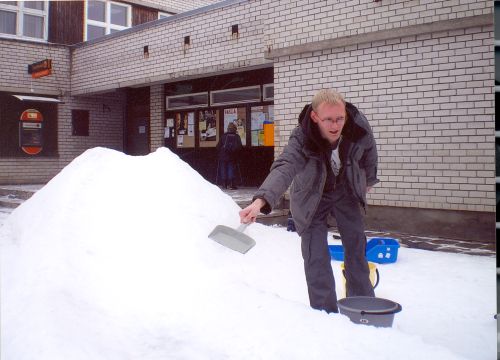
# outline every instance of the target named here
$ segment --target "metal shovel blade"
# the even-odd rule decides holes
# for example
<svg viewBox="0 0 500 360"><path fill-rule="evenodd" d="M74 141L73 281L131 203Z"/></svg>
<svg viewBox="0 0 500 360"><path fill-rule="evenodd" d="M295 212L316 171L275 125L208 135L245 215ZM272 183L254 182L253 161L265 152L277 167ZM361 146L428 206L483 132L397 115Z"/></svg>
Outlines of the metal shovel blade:
<svg viewBox="0 0 500 360"><path fill-rule="evenodd" d="M222 225L217 225L214 229L208 236L210 238L214 240L222 245L226 247L244 254L253 247L256 243L254 239L247 235L241 232L249 225L247 224L241 224L238 229L234 229L230 227Z"/></svg>

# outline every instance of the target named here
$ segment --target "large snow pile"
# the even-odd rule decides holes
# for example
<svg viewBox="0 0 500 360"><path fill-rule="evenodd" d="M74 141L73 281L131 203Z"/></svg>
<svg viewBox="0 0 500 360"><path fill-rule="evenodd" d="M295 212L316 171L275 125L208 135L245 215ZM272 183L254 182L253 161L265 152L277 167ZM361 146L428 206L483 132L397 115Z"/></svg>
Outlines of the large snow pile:
<svg viewBox="0 0 500 360"><path fill-rule="evenodd" d="M396 315L393 328L378 328L353 324L345 316L329 314L309 308L298 235L281 229L254 224L245 230L258 244L245 255L229 250L206 237L218 223L238 227L238 207L231 198L205 180L170 151L163 149L144 157L131 157L112 150L97 148L88 151L76 159L30 199L12 213L0 229L1 271L1 358L7 360L120 359L372 359L491 359L496 355L495 290L495 267L493 258L430 252L401 248L396 264L378 266L382 278L376 295L402 303L403 311ZM338 295L342 293L339 262L332 262L337 281Z"/></svg>

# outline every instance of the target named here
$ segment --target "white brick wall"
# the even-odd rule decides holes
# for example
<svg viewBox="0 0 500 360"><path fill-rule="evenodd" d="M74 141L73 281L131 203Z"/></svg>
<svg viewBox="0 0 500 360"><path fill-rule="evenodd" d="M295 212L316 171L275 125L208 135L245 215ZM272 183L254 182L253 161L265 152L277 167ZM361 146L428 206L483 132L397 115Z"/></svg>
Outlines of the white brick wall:
<svg viewBox="0 0 500 360"><path fill-rule="evenodd" d="M266 0L269 6L265 11L265 41L267 45L272 45L273 49L277 49L289 46L342 37L398 28L408 26L462 18L470 16L488 14L492 14L492 2L484 0L396 0L376 2L369 0L324 1L320 0L276 1Z"/></svg>
<svg viewBox="0 0 500 360"><path fill-rule="evenodd" d="M61 99L65 102L58 105L58 156L48 158L44 157L22 158L0 158L0 184L25 183L43 183L47 182L76 157L86 150L97 146L110 148L123 151L123 127L125 103L125 96L119 92L115 94L102 94L98 96L74 98L66 97ZM89 110L90 125L89 126L89 137L72 136L71 113L72 109Z"/></svg>
<svg viewBox="0 0 500 360"><path fill-rule="evenodd" d="M143 86L224 71L236 71L252 66L274 62L275 86L276 154L280 153L297 121L297 115L319 87L332 87L340 90L367 115L377 140L379 152L379 176L382 181L369 196L370 203L380 205L476 211L495 211L494 139L493 28L489 26L468 27L416 36L406 36L398 29L408 26L469 18L478 15L492 14L492 2L467 0L397 0L374 2L367 0L328 1L306 0L287 2L264 0L255 0L232 5L143 29L74 49L71 73L72 95L108 91L133 85ZM99 110L106 98L70 99L60 109L61 165L88 146L103 145L121 148L124 96L118 93L108 119ZM37 45L38 52L25 43L1 42L0 60L8 65L0 70L9 86L30 86L30 79L23 73L25 64L46 58L47 51L54 49L54 57L69 72L69 56L66 48ZM382 30L394 30L401 38L278 57L273 60L264 59L264 51L280 49ZM76 143L66 137L68 112L71 106L89 107L103 123L111 126L105 136ZM163 85L153 85L151 89L151 151L163 144ZM67 74L60 78L44 79L39 88L52 91L66 90L69 85ZM44 175L56 167L50 160L43 160L37 169ZM229 28L239 23L240 37L232 40ZM184 53L182 44L185 35L191 35L192 45ZM8 166L10 160L0 160L0 172ZM149 59L142 57L145 44L149 46Z"/></svg>
<svg viewBox="0 0 500 360"><path fill-rule="evenodd" d="M164 85L154 85L150 87L150 150L153 152L164 145L164 123L163 116L165 107L164 94Z"/></svg>
<svg viewBox="0 0 500 360"><path fill-rule="evenodd" d="M251 65L258 65L272 62L262 57L262 45L263 23L262 18L256 15L260 10L260 2L247 2L212 10L195 16L180 19L93 44L85 45L74 50L72 80L72 92L78 94L113 89L134 84L140 84L163 80L170 80L176 77L237 69ZM234 23L239 25L240 39L233 39L231 35L231 27ZM184 36L190 36L192 45L184 52ZM143 55L143 48L146 44L149 48L149 56L146 60Z"/></svg>
<svg viewBox="0 0 500 360"><path fill-rule="evenodd" d="M70 90L70 82L68 82L70 62L70 52L68 46L45 44L23 41L0 39L0 91L12 88L26 91L36 93L50 93L60 95ZM53 74L50 76L34 79L28 73L28 65L48 58L52 60Z"/></svg>
<svg viewBox="0 0 500 360"><path fill-rule="evenodd" d="M59 105L58 127L59 141L59 154L63 163L67 163L87 149L100 146L122 151L123 149L123 126L125 119L126 100L125 93L119 92L86 97L68 97L64 98L64 104ZM89 136L72 136L71 110L89 110Z"/></svg>
<svg viewBox="0 0 500 360"><path fill-rule="evenodd" d="M221 2L223 0L198 0L194 1L180 0L141 0L137 1L131 1L136 3L154 8L163 8L175 10L182 12L200 8L206 6L211 5L215 3Z"/></svg>
<svg viewBox="0 0 500 360"><path fill-rule="evenodd" d="M443 209L494 211L495 202L494 183L494 91L493 72L494 60L492 27L482 27L404 38L279 58L275 63L275 117L281 120L277 127L276 141L277 153L281 152L291 131L297 125L297 117L304 104L309 102L316 90L325 87L333 87L344 93L347 99L359 107L369 119L378 145L379 155L379 177L381 182L369 196L370 203L378 205L403 206Z"/></svg>
<svg viewBox="0 0 500 360"><path fill-rule="evenodd" d="M70 88L69 74L70 70L69 57L69 48L65 46L52 45L30 42L0 40L0 76L2 80L0 84L0 91L25 92L35 95L51 94L58 95L63 102L58 105L58 156L51 157L15 158L0 158L0 183L46 182L77 156L89 148L97 146L103 146L119 150L123 150L123 126L125 106L125 96L119 92L112 94L103 94L92 97L80 97L60 96L69 92ZM71 134L71 109L90 110L90 125L88 137L76 137ZM44 59L52 58L53 74L39 79L33 79L27 72L27 65Z"/></svg>

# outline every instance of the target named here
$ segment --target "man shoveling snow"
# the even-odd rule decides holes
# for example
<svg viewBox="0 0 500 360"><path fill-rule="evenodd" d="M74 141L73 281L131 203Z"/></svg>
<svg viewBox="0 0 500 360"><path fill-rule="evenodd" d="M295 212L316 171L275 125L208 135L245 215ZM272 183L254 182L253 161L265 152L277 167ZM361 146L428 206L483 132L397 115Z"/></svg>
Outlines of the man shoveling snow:
<svg viewBox="0 0 500 360"><path fill-rule="evenodd" d="M369 277L369 270L365 255L366 240L362 216L359 204L366 208L366 194L377 182L377 154L375 141L366 117L353 105L345 101L341 94L332 90L326 89L318 92L312 99L312 104L305 106L299 117L299 126L293 131L288 143L280 157L273 163L270 173L254 196L252 204L239 212L241 223L254 222L259 212L269 213L290 185L290 206L297 229L302 241L302 253L311 307L329 312L338 312L337 299L327 240L327 217L330 212L336 218L345 251L345 268L347 296L375 296Z"/></svg>

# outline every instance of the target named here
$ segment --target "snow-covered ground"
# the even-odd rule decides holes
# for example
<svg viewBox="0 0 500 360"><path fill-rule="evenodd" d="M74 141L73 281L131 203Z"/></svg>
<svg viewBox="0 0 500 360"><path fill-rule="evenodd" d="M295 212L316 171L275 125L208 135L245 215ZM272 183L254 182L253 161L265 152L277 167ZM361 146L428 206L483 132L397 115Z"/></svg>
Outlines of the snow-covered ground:
<svg viewBox="0 0 500 360"><path fill-rule="evenodd" d="M0 208L0 228L10 215L13 210L12 209Z"/></svg>
<svg viewBox="0 0 500 360"><path fill-rule="evenodd" d="M378 265L381 278L376 295L393 300L403 305L403 311L397 314L392 329L352 324L345 316L313 310L309 308L298 235L280 228L254 224L245 230L258 244L245 255L227 249L206 237L218 223L237 227L239 208L230 197L208 182L170 151L163 148L145 157L131 157L109 149L95 148L84 153L8 217L0 228L1 278L1 358L6 360L113 359L365 359L492 359L496 357L496 323L492 318L496 311L495 262L494 258L400 248L396 264ZM339 295L342 291L339 262L332 262Z"/></svg>

